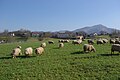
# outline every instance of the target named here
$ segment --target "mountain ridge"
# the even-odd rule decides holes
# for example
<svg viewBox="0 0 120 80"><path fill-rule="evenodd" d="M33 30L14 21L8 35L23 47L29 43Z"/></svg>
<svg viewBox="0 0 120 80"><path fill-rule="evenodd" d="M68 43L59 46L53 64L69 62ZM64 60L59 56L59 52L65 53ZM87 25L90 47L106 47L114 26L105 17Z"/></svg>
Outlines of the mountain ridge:
<svg viewBox="0 0 120 80"><path fill-rule="evenodd" d="M111 33L115 31L120 31L120 30L115 29L113 28L109 28L101 24L97 24L99 25L88 26L74 30L72 31L74 32L78 32L83 31L87 33L88 34L95 33L100 34L101 32L105 32L110 34Z"/></svg>

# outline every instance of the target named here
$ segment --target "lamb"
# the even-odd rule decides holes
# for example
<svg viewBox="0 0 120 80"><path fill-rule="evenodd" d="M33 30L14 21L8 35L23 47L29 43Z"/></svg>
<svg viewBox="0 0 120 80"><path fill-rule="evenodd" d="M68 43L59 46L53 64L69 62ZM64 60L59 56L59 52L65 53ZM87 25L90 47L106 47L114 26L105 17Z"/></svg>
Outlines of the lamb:
<svg viewBox="0 0 120 80"><path fill-rule="evenodd" d="M21 53L22 55L21 50L21 46L16 46L18 47L14 48L11 54L12 56L12 58L16 58L17 55L18 57Z"/></svg>
<svg viewBox="0 0 120 80"><path fill-rule="evenodd" d="M63 43L59 43L59 48L65 47L64 46L64 44Z"/></svg>
<svg viewBox="0 0 120 80"><path fill-rule="evenodd" d="M50 40L47 42L50 44L54 44L54 41Z"/></svg>
<svg viewBox="0 0 120 80"><path fill-rule="evenodd" d="M89 44L84 44L83 48L84 52L89 52L93 51L96 52L96 50L93 45Z"/></svg>
<svg viewBox="0 0 120 80"><path fill-rule="evenodd" d="M39 55L40 55L44 52L44 48L43 47L39 47L35 49L35 53Z"/></svg>
<svg viewBox="0 0 120 80"><path fill-rule="evenodd" d="M120 54L120 44L113 44L111 47L111 54L115 52L113 51L118 51Z"/></svg>
<svg viewBox="0 0 120 80"><path fill-rule="evenodd" d="M41 46L41 47L45 48L46 47L46 43L42 43Z"/></svg>
<svg viewBox="0 0 120 80"><path fill-rule="evenodd" d="M32 47L27 47L29 48L26 48L24 53L25 53L26 56L31 56L33 52L33 51Z"/></svg>

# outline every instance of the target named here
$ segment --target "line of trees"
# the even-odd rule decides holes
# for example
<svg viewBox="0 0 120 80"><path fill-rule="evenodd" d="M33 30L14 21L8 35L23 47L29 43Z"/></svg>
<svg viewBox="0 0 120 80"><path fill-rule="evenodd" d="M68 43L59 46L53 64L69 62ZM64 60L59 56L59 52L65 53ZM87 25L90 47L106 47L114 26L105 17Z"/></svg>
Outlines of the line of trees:
<svg viewBox="0 0 120 80"><path fill-rule="evenodd" d="M39 34L37 36L32 34L34 33L29 30L21 29L17 31L15 31L9 32L6 28L6 30L3 31L5 32L0 33L0 41L3 40L7 42L12 42L16 40L16 37L18 37L20 40L20 38L25 40L24 41L26 40L30 37L36 37L40 40L43 40L43 38L50 38L48 37L58 38L57 34L55 33L57 32L40 32L36 33ZM70 32L66 31L65 33L70 35L69 39L70 38L72 38L76 36L81 36L81 35L85 37L86 38L87 37L91 37L91 36L87 34L87 33L83 31L77 32ZM120 37L120 31L114 31L113 33L109 34L106 35L108 35L113 38L116 37ZM101 35L105 35L105 34L101 34ZM92 38L94 36L93 34Z"/></svg>

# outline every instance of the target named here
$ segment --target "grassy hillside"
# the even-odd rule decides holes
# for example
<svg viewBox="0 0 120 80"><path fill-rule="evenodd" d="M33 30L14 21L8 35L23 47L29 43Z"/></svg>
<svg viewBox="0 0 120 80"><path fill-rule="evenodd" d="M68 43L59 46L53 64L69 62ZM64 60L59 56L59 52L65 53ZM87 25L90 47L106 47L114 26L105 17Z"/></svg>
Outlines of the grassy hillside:
<svg viewBox="0 0 120 80"><path fill-rule="evenodd" d="M49 44L47 43L47 47L45 48L45 52L44 54L40 56L36 56L34 52L33 55L34 56L28 58L24 57L24 54L21 56L15 59L12 59L10 55L11 52L13 48L14 48L18 45L21 45L22 47L22 51L23 53L24 49L30 46L34 48L38 47L39 46L41 42L33 40L34 41L31 40L27 42L19 43L14 43L0 44L0 80L119 80L120 78L120 55L118 55L118 51L117 53L116 51L114 55L110 55L110 50L111 44L99 45L94 44L95 48L96 48L97 52L93 53L93 52L89 53L85 53L81 52L83 51L82 47L84 43L88 43L85 41L79 45L74 45L70 43L65 43L65 45L63 48L59 49L58 48L58 41L57 39L53 39L55 42L55 44ZM46 42L48 41L46 40L42 42Z"/></svg>

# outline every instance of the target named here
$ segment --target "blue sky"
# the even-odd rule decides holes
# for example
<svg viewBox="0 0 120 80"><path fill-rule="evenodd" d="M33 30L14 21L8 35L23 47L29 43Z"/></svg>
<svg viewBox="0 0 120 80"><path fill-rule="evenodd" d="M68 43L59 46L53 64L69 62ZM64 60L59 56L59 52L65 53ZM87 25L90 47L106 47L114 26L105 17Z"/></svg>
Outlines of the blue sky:
<svg viewBox="0 0 120 80"><path fill-rule="evenodd" d="M73 30L87 26L92 26L98 24L102 24L108 27L113 28L120 29L120 0L0 0L0 31L5 31L3 30L7 29L10 31L18 30L22 28L25 29L27 29L33 31L51 31L68 30Z"/></svg>

